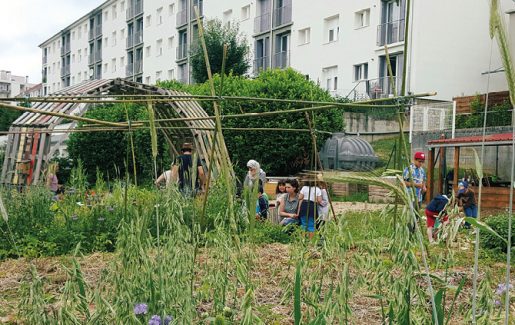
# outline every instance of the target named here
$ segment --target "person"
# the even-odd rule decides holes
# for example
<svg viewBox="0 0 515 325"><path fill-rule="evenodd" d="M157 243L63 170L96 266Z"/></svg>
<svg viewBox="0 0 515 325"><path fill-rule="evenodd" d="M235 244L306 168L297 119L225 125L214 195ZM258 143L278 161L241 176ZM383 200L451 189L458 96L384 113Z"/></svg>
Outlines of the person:
<svg viewBox="0 0 515 325"><path fill-rule="evenodd" d="M327 190L327 185L324 181L320 181L319 184L321 191L322 202L318 204L317 209L318 207L318 215L319 219L316 225L318 229L325 224L325 222L329 220L329 206L330 208L329 198Z"/></svg>
<svg viewBox="0 0 515 325"><path fill-rule="evenodd" d="M416 152L412 164L404 169L403 176L404 181L407 188L409 192L411 198L412 189L415 188L415 198L414 203L416 204L415 209L420 208L422 202L423 194L426 190L426 174L424 170L423 165L425 161L425 154L422 152Z"/></svg>
<svg viewBox="0 0 515 325"><path fill-rule="evenodd" d="M278 181L275 191L276 207L277 209L280 205L280 203L283 196L287 195L287 193L285 187L285 181L279 180L281 181Z"/></svg>
<svg viewBox="0 0 515 325"><path fill-rule="evenodd" d="M170 169L171 170L167 170L164 172L156 179L155 184L158 188L160 187L161 183L165 182L165 187L167 187L168 188L172 182L172 170Z"/></svg>
<svg viewBox="0 0 515 325"><path fill-rule="evenodd" d="M427 206L425 210L425 214L427 218L426 222L427 224L427 233L430 244L435 244L434 236L433 231L437 218L441 218L444 225L448 223L448 217L445 210L449 202L449 198L445 195L436 195Z"/></svg>
<svg viewBox="0 0 515 325"><path fill-rule="evenodd" d="M268 216L269 204L268 196L264 193L263 186L260 184L258 187L258 198L256 206L256 219L261 220L266 220Z"/></svg>
<svg viewBox="0 0 515 325"><path fill-rule="evenodd" d="M462 181L458 183L458 193L457 197L459 206L462 207L466 217L477 218L477 212L478 212L476 203L475 194L469 187L467 181ZM470 229L470 223L466 222L464 227L467 229Z"/></svg>
<svg viewBox="0 0 515 325"><path fill-rule="evenodd" d="M319 218L317 217L318 213L317 204L322 204L322 196L321 189L317 186L315 180L306 180L304 185L300 191L299 198L301 204L299 212L299 221L302 229L308 232L310 238L312 238L314 234L315 228L315 220Z"/></svg>
<svg viewBox="0 0 515 325"><path fill-rule="evenodd" d="M179 190L183 195L188 196L197 194L199 191L203 191L205 176L202 164L199 158L197 158L196 166L197 168L197 176L195 180L192 179L193 175L193 166L192 155L193 147L191 143L184 143L181 148L182 155L178 156L171 169L171 180L178 183Z"/></svg>
<svg viewBox="0 0 515 325"><path fill-rule="evenodd" d="M266 177L266 173L261 169L260 165L257 161L253 160L249 160L247 163L248 172L245 178L244 183L244 187L251 188L254 184L255 181L259 179L262 182L263 186L267 182Z"/></svg>
<svg viewBox="0 0 515 325"><path fill-rule="evenodd" d="M54 162L55 163L50 163L48 167L48 171L46 179L46 187L53 193L53 197L56 198L58 194L59 187L57 175L58 169L59 168L58 164Z"/></svg>
<svg viewBox="0 0 515 325"><path fill-rule="evenodd" d="M299 221L298 217L299 213L299 182L295 179L289 179L285 181L285 185L286 195L281 196L281 202L279 206L279 216L284 218L280 221L280 225L285 226L291 224L297 224Z"/></svg>

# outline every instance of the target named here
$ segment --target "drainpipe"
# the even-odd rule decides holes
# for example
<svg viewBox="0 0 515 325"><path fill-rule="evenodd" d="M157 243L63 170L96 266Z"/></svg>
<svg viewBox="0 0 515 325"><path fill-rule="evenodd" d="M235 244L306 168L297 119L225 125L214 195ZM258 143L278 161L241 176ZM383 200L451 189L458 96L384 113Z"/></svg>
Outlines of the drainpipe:
<svg viewBox="0 0 515 325"><path fill-rule="evenodd" d="M270 41L270 50L269 48L270 54L270 67L272 70L273 66L273 59L274 49L276 45L275 42L273 38L273 30L274 10L273 12L274 4L274 0L269 0L270 4L270 31L269 35Z"/></svg>

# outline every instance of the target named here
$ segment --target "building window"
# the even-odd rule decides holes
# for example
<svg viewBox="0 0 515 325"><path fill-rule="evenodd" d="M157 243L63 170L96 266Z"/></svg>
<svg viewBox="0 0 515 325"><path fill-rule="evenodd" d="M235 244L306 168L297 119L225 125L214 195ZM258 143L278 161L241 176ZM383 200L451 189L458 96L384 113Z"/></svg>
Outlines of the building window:
<svg viewBox="0 0 515 325"><path fill-rule="evenodd" d="M120 67L122 71L125 65L125 57L123 56L124 57L120 57Z"/></svg>
<svg viewBox="0 0 515 325"><path fill-rule="evenodd" d="M232 15L232 9L228 10L223 13L223 23L225 26L230 27Z"/></svg>
<svg viewBox="0 0 515 325"><path fill-rule="evenodd" d="M168 48L171 49L174 47L174 36L172 36L168 38Z"/></svg>
<svg viewBox="0 0 515 325"><path fill-rule="evenodd" d="M120 30L120 40L126 39L125 38L125 30L124 28Z"/></svg>
<svg viewBox="0 0 515 325"><path fill-rule="evenodd" d="M302 45L310 43L310 28L305 28L298 31L298 45Z"/></svg>
<svg viewBox="0 0 515 325"><path fill-rule="evenodd" d="M174 73L174 69L170 69L172 70L168 70L168 80L173 80L175 78Z"/></svg>
<svg viewBox="0 0 515 325"><path fill-rule="evenodd" d="M162 14L163 8L161 7L157 9L156 14L157 20L156 25L161 25L163 22Z"/></svg>
<svg viewBox="0 0 515 325"><path fill-rule="evenodd" d="M117 18L117 6L115 3L112 7L112 18L113 20Z"/></svg>
<svg viewBox="0 0 515 325"><path fill-rule="evenodd" d="M125 8L125 1L122 1L120 4L120 13L123 15Z"/></svg>
<svg viewBox="0 0 515 325"><path fill-rule="evenodd" d="M150 57L151 47L152 46L147 46L145 49L146 57Z"/></svg>
<svg viewBox="0 0 515 325"><path fill-rule="evenodd" d="M104 64L103 73L107 73L108 69L108 63L106 63Z"/></svg>
<svg viewBox="0 0 515 325"><path fill-rule="evenodd" d="M339 15L337 15L325 19L324 22L325 37L325 41L328 43L338 41L339 35Z"/></svg>
<svg viewBox="0 0 515 325"><path fill-rule="evenodd" d="M160 39L156 41L156 56L161 56L163 53L162 42L163 44L162 39Z"/></svg>
<svg viewBox="0 0 515 325"><path fill-rule="evenodd" d="M370 22L370 9L365 9L367 10L362 10L355 13L355 29L359 29L360 28L369 26Z"/></svg>
<svg viewBox="0 0 515 325"><path fill-rule="evenodd" d="M161 81L161 79L162 71L157 71L156 74L156 83Z"/></svg>
<svg viewBox="0 0 515 325"><path fill-rule="evenodd" d="M149 76L145 77L145 82L146 84L150 84L151 80L151 78L152 77Z"/></svg>
<svg viewBox="0 0 515 325"><path fill-rule="evenodd" d="M111 42L112 44L111 45L112 47L116 46L117 40L117 32L115 31L113 32L112 33L112 42Z"/></svg>
<svg viewBox="0 0 515 325"><path fill-rule="evenodd" d="M78 72L77 77L77 81L80 82L82 81L82 73L80 72Z"/></svg>
<svg viewBox="0 0 515 325"><path fill-rule="evenodd" d="M147 15L149 16L146 16L146 25L147 27L151 26L151 15Z"/></svg>
<svg viewBox="0 0 515 325"><path fill-rule="evenodd" d="M81 39L82 31L82 26L79 26L78 29L78 33L77 36L78 34L78 39Z"/></svg>
<svg viewBox="0 0 515 325"><path fill-rule="evenodd" d="M107 47L108 45L108 37L105 37L104 40L104 47Z"/></svg>
<svg viewBox="0 0 515 325"><path fill-rule="evenodd" d="M330 92L334 94L338 89L338 66L330 66L332 67L327 67L322 69L323 80L325 80L325 89Z"/></svg>
<svg viewBox="0 0 515 325"><path fill-rule="evenodd" d="M75 54L72 54L72 63L75 63Z"/></svg>
<svg viewBox="0 0 515 325"><path fill-rule="evenodd" d="M250 18L250 4L241 8L241 21L242 21L246 20Z"/></svg>
<svg viewBox="0 0 515 325"><path fill-rule="evenodd" d="M75 40L75 32L74 30L71 34L72 38L71 36L72 40Z"/></svg>
<svg viewBox="0 0 515 325"><path fill-rule="evenodd" d="M104 21L107 21L108 19L108 11L105 11L104 14Z"/></svg>
<svg viewBox="0 0 515 325"><path fill-rule="evenodd" d="M354 65L354 81L367 80L368 78L368 63L364 63L362 64Z"/></svg>
<svg viewBox="0 0 515 325"><path fill-rule="evenodd" d="M175 3L171 3L173 4L170 4L168 8L169 16L171 16L175 14Z"/></svg>
<svg viewBox="0 0 515 325"><path fill-rule="evenodd" d="M82 59L82 53L81 55L82 51L80 48L78 51L78 62L80 63Z"/></svg>
<svg viewBox="0 0 515 325"><path fill-rule="evenodd" d="M116 72L116 58L113 58L111 61L111 72Z"/></svg>

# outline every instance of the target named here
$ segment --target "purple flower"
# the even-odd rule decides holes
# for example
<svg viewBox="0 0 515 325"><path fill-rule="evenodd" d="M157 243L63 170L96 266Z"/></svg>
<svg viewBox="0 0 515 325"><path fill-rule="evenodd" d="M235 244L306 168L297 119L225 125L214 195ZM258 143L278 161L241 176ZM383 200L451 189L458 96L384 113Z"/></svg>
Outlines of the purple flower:
<svg viewBox="0 0 515 325"><path fill-rule="evenodd" d="M495 306L500 307L501 305L501 301L499 300L495 300L494 304L495 302Z"/></svg>
<svg viewBox="0 0 515 325"><path fill-rule="evenodd" d="M140 304L136 304L134 307L134 311L135 315L139 315L146 314L148 312L148 308L147 304L141 303Z"/></svg>
<svg viewBox="0 0 515 325"><path fill-rule="evenodd" d="M512 285L510 283L508 287L507 287L505 283L500 283L497 288L495 292L497 295L501 295L505 292L506 292L508 288L511 289L512 289Z"/></svg>
<svg viewBox="0 0 515 325"><path fill-rule="evenodd" d="M164 319L164 325L168 325L173 321L173 317L169 315L166 315Z"/></svg>
<svg viewBox="0 0 515 325"><path fill-rule="evenodd" d="M153 315L149 321L148 325L161 325L161 320L160 316L156 315Z"/></svg>

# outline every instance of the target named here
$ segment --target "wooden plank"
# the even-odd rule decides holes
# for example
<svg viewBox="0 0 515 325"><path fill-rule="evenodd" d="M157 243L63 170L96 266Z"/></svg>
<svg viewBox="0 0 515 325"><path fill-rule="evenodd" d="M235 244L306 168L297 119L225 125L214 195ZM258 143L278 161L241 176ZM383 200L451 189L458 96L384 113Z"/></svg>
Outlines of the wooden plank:
<svg viewBox="0 0 515 325"><path fill-rule="evenodd" d="M1 179L0 180L2 184L6 184L6 177L8 170L9 162L11 153L13 149L12 145L13 143L14 136L12 133L8 134L8 140L7 140L3 164L2 169ZM12 131L16 128L10 127L9 131Z"/></svg>
<svg viewBox="0 0 515 325"><path fill-rule="evenodd" d="M40 138L39 141L39 150L37 156L35 160L35 165L36 165L34 174L33 183L34 184L38 184L42 167L43 162L44 150L46 145L45 144L47 140L50 136L46 133L43 133Z"/></svg>
<svg viewBox="0 0 515 325"><path fill-rule="evenodd" d="M30 160L30 167L29 174L27 180L27 185L31 185L33 178L34 170L34 166L36 155L37 149L39 145L40 132L36 133L34 133L33 138L32 148Z"/></svg>
<svg viewBox="0 0 515 325"><path fill-rule="evenodd" d="M18 151L16 156L16 160L15 163L22 160L23 155L25 147L26 134L22 134L20 138L20 143L18 147ZM14 175L13 180L13 184L18 184L20 180L20 178L17 172L15 172ZM22 133L23 132L26 132L27 128L21 128Z"/></svg>

